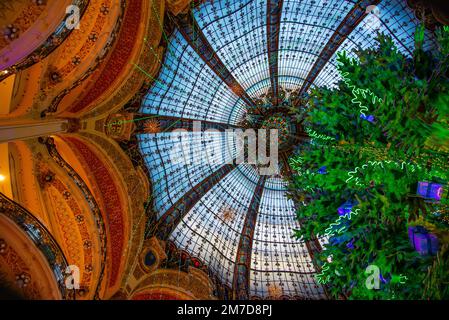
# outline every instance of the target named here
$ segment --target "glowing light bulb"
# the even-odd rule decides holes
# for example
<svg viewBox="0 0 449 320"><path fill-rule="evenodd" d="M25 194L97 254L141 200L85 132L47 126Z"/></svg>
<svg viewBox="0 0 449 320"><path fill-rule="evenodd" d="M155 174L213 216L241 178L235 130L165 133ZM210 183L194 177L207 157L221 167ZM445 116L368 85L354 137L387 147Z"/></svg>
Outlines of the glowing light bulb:
<svg viewBox="0 0 449 320"><path fill-rule="evenodd" d="M6 180L6 177L5 176L0 174L0 182L2 182Z"/></svg>

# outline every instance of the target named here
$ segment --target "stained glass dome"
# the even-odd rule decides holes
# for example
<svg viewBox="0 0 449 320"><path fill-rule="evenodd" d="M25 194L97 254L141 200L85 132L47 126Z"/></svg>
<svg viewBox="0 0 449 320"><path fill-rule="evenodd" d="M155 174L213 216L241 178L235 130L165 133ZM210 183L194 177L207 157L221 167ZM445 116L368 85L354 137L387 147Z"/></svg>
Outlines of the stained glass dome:
<svg viewBox="0 0 449 320"><path fill-rule="evenodd" d="M203 2L191 8L189 13L167 18L173 32L166 34L167 46L160 74L146 93L140 112L157 118L160 129L138 135L140 150L144 156L152 184L154 196L154 209L157 213L158 235L199 261L238 299L279 297L305 299L326 299L326 291L315 279L316 269L312 261L313 254L326 239L318 239L312 243L293 238L294 230L301 228L296 217L295 203L287 196L287 184L284 180L288 151L279 152L279 174L268 176L261 175L256 165L232 162L236 158L235 142L225 130L239 128L248 114L260 116L265 114L265 109L297 106L297 98L306 97L308 91L315 86L334 87L340 79L336 66L336 52L344 50L355 57L354 49L374 47L376 33L381 32L391 36L401 52L408 56L413 51L415 27L420 23L404 1L288 0L216 0ZM192 130L195 120L201 121L200 128L215 130ZM185 158L187 152L189 161L174 161L173 155ZM293 133L300 141L302 135L299 130ZM206 159L195 161L207 153ZM178 149L179 144L187 147Z"/></svg>

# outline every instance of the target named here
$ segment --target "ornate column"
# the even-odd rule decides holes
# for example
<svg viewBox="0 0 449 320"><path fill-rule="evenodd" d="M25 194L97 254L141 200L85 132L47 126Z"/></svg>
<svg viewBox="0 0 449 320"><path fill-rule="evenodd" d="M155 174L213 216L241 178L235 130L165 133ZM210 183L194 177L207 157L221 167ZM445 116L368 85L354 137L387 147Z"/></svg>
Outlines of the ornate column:
<svg viewBox="0 0 449 320"><path fill-rule="evenodd" d="M239 300L249 300L250 283L249 285L250 276L251 258L254 235L255 228L259 211L259 207L266 181L267 176L260 176L259 180L257 185L246 216L240 238L237 253L234 271L234 284L233 282L234 299Z"/></svg>
<svg viewBox="0 0 449 320"><path fill-rule="evenodd" d="M41 121L35 121L12 123L8 123L4 125L0 123L0 143L3 143L16 140L25 140L38 137L51 135L56 133L73 132L76 126L76 121L65 119L59 119L61 120Z"/></svg>

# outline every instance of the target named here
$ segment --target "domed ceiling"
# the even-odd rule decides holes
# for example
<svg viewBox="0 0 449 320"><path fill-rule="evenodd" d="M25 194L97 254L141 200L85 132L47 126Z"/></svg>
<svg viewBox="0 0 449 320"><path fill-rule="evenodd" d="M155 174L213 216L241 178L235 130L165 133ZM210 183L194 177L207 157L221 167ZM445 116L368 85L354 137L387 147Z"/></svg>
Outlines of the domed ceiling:
<svg viewBox="0 0 449 320"><path fill-rule="evenodd" d="M301 227L297 221L295 205L287 196L287 184L283 179L288 173L286 162L289 150L280 150L279 175L263 176L255 165L235 162L237 144L225 129L248 128L257 121L244 121L251 117L260 119L265 125L274 118L288 117L287 108L302 106L298 97L306 97L308 90L316 86L334 87L340 79L336 67L336 52L344 50L354 56L353 49L372 47L377 31L390 35L404 54L408 55L413 49L415 28L419 23L405 1L279 0L216 0L204 2L192 8L188 14L169 18L173 31L166 34L167 48L160 74L146 94L140 112L148 116L158 118L151 124L156 128L164 128L163 132L138 134L141 152L144 156L153 187L160 236L202 262L226 286L236 292L238 298L264 298L275 295L293 298L318 299L326 297L325 289L315 280L316 269L312 261L313 252L324 239L309 243L293 238L293 230ZM207 132L191 130L193 120L201 121L201 129L215 129ZM286 133L301 140L301 126L298 122L296 132Z"/></svg>

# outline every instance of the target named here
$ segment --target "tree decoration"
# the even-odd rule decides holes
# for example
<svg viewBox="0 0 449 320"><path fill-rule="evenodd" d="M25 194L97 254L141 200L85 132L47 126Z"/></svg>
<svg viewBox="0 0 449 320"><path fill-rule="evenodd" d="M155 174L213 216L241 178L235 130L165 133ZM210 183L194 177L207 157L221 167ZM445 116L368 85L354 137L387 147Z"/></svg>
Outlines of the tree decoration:
<svg viewBox="0 0 449 320"><path fill-rule="evenodd" d="M360 111L360 114L364 120L367 117L365 112L369 111L368 104L376 105L382 103L382 100L378 97L369 89L365 89L357 88L352 82L350 76L350 72L345 71L345 66L344 61L348 61L351 66L355 66L357 64L356 60L352 58L348 58L345 51L337 53L338 59L337 70L340 71L343 80L349 89L353 90L352 91L353 98L351 102L357 105Z"/></svg>
<svg viewBox="0 0 449 320"><path fill-rule="evenodd" d="M223 220L227 222L231 222L235 220L236 214L235 210L230 207L226 206L227 207L223 207L220 214Z"/></svg>
<svg viewBox="0 0 449 320"><path fill-rule="evenodd" d="M307 127L306 126L305 131L312 139L317 140L327 141L331 141L335 140L335 138L331 137L321 134L319 134L315 131Z"/></svg>
<svg viewBox="0 0 449 320"><path fill-rule="evenodd" d="M424 255L437 255L439 247L439 243L438 239L434 234L430 234L427 229L421 226L415 227L411 226L408 230L410 240L414 248L419 254Z"/></svg>
<svg viewBox="0 0 449 320"><path fill-rule="evenodd" d="M417 194L423 197L428 199L432 199L436 201L440 201L442 196L443 191L443 187L441 184L429 182L420 181L419 183L418 181L418 187Z"/></svg>

